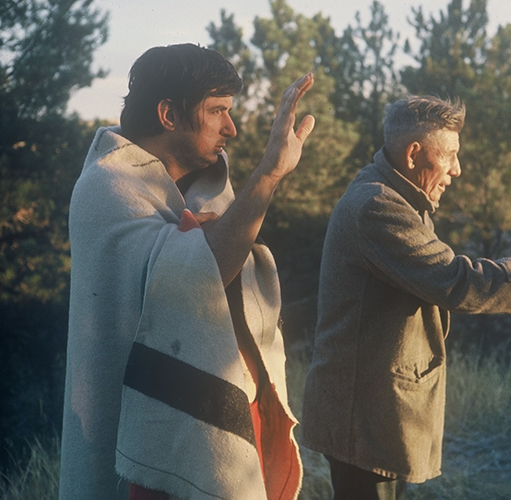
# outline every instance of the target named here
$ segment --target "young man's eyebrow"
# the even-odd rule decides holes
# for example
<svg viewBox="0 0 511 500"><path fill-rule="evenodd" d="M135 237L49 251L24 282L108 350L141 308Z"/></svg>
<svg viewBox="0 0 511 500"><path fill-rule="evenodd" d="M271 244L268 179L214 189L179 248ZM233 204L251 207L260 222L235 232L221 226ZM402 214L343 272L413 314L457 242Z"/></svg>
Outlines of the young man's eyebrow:
<svg viewBox="0 0 511 500"><path fill-rule="evenodd" d="M224 104L215 104L217 105L213 105L207 106L207 109L212 111L219 110L230 110L231 108L232 107Z"/></svg>
<svg viewBox="0 0 511 500"><path fill-rule="evenodd" d="M208 96L203 102L205 109L216 110L216 109L223 110L228 110L232 109L232 99L226 100L228 99L223 98L224 96ZM230 96L226 96L224 97L232 97Z"/></svg>

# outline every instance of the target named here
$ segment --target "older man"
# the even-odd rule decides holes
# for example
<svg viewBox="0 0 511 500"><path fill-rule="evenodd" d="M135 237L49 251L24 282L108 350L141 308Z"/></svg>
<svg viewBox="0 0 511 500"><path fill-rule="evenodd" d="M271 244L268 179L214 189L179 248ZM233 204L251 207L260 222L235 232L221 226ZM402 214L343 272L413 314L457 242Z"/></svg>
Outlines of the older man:
<svg viewBox="0 0 511 500"><path fill-rule="evenodd" d="M287 405L283 341L279 326L280 293L275 263L267 247L256 239L273 194L281 179L296 167L304 142L315 124L309 115L294 132L295 111L298 101L314 82L311 73L298 80L284 93L265 153L236 199L229 180L225 143L237 133L230 115L234 95L241 89L241 81L232 65L217 52L190 44L151 48L133 64L120 127L99 128L73 193L70 212L70 229L72 261L70 317L61 466L60 500L168 499L261 498L295 499L300 485L301 465L292 431L295 421Z"/></svg>
<svg viewBox="0 0 511 500"><path fill-rule="evenodd" d="M461 172L458 157L460 132L464 123L465 109L459 102L447 102L434 97L408 97L387 107L384 125L385 146L374 156L374 163L363 168L351 183L332 214L325 241L320 280L319 313L312 364L307 378L303 412L303 444L324 454L330 462L335 499L363 500L404 498L406 482L421 483L440 474L445 398L445 340L449 325L449 310L464 313L511 313L511 259L472 261L464 255L457 255L436 236L430 217L445 190Z"/></svg>

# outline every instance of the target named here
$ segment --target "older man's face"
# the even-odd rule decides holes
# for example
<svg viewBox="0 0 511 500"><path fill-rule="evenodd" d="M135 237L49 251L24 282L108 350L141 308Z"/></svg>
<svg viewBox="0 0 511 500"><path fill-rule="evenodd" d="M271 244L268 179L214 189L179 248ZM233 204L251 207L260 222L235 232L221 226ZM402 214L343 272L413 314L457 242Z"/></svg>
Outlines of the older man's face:
<svg viewBox="0 0 511 500"><path fill-rule="evenodd" d="M421 149L417 154L414 161L415 165L412 181L427 194L431 201L438 202L445 190L451 183L453 177L457 177L461 174L461 170L458 158L458 153L460 148L459 141L459 134L454 131L445 129L432 132L421 142Z"/></svg>

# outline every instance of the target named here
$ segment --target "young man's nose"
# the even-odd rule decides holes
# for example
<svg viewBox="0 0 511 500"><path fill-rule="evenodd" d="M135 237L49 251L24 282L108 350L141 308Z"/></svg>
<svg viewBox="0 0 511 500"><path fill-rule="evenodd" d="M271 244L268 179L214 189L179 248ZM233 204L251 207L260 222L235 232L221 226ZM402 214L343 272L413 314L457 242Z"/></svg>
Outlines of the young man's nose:
<svg viewBox="0 0 511 500"><path fill-rule="evenodd" d="M225 136L233 138L237 135L237 130L235 125L231 117L229 116L228 116L224 125L223 132Z"/></svg>

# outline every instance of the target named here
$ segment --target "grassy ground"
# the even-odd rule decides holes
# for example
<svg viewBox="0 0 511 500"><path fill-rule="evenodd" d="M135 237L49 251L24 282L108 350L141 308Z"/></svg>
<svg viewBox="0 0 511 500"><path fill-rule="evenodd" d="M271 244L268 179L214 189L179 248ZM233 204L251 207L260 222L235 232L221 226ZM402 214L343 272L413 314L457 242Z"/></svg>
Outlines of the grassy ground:
<svg viewBox="0 0 511 500"><path fill-rule="evenodd" d="M59 446L59 441L56 437L55 439L47 440L44 444L38 440L33 442L28 457L20 458L20 462L25 465L16 467L8 476L2 476L0 483L0 498L3 500L55 500L58 496Z"/></svg>
<svg viewBox="0 0 511 500"><path fill-rule="evenodd" d="M481 361L476 354L451 355L448 367L448 386L444 448L443 475L422 485L410 485L407 494L408 500L511 500L511 366L497 353ZM56 500L58 487L58 439L43 443L37 441L33 444L28 460L23 461L26 465L15 470L0 481L0 499L5 500ZM323 457L306 449L301 449L304 465L304 480L300 500L330 500L331 496L328 467ZM291 406L299 417L304 382L308 366L304 356L293 352L288 363Z"/></svg>
<svg viewBox="0 0 511 500"><path fill-rule="evenodd" d="M407 499L414 500L511 500L511 368L503 356L497 353L482 360L474 353L462 355L452 354L448 364L446 427L444 443L442 476L421 485L408 485ZM332 499L327 462L319 455L305 449L301 451L304 464L304 482L300 500L323 500ZM302 392L307 366L298 355L289 360L290 403L298 414L301 404Z"/></svg>

